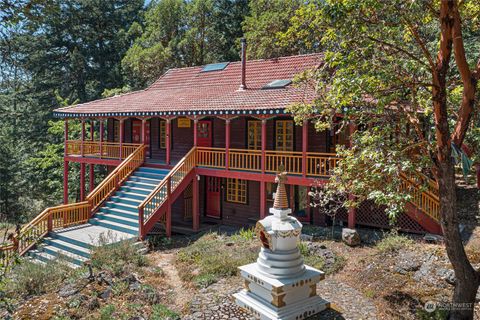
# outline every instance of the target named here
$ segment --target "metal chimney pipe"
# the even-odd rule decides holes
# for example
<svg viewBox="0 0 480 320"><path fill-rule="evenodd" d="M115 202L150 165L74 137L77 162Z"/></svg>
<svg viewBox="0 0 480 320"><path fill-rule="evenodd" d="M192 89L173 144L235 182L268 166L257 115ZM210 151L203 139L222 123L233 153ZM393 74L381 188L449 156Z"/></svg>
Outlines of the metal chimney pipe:
<svg viewBox="0 0 480 320"><path fill-rule="evenodd" d="M247 43L245 38L242 38L241 41L241 61L242 63L241 68L242 66L241 75L241 84L239 89L241 90L245 90L247 88L246 83L246 51Z"/></svg>

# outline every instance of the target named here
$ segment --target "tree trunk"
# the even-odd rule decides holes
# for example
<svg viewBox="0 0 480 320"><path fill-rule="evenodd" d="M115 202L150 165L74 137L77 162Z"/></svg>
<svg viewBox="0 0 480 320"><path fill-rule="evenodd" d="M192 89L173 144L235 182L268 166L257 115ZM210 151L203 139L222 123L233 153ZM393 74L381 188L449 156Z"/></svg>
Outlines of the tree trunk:
<svg viewBox="0 0 480 320"><path fill-rule="evenodd" d="M479 277L477 273L471 265L465 252L459 229L459 224L456 206L456 193L454 167L450 157L448 160L443 163L439 164L438 176L440 199L440 209L442 217L442 224L447 254L454 270L456 279L454 293L449 315L449 319L462 320L473 319L473 309L475 302L476 294L479 287Z"/></svg>

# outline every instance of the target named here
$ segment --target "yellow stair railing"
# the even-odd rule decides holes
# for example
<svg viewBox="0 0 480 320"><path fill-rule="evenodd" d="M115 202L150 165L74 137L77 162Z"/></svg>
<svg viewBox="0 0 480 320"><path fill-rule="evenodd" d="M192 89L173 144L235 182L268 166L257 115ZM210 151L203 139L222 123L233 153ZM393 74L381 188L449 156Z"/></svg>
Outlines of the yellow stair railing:
<svg viewBox="0 0 480 320"><path fill-rule="evenodd" d="M9 265L16 255L20 256L24 254L51 231L60 229L75 225L86 223L95 211L128 177L133 172L144 162L145 152L145 145L140 145L86 197L86 201L47 208L26 225L22 227L18 233L14 235L11 243L5 243L0 245L0 262L4 268Z"/></svg>
<svg viewBox="0 0 480 320"><path fill-rule="evenodd" d="M402 172L401 177L402 181L400 187L400 191L410 194L412 198L410 202L427 215L440 224L440 205L438 193L438 187L435 181L419 173L414 176L408 176Z"/></svg>
<svg viewBox="0 0 480 320"><path fill-rule="evenodd" d="M196 167L197 155L197 148L193 147L177 164L149 195L138 207L139 213L139 218L140 236L143 238L148 231L144 228L150 221L155 214L180 184L187 175ZM162 215L159 220L165 223L165 215Z"/></svg>

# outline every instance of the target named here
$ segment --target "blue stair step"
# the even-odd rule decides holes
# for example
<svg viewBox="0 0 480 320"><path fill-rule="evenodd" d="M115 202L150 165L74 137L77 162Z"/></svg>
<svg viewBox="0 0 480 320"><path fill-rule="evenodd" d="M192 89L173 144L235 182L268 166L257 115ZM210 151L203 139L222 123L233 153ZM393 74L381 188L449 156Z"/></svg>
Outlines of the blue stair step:
<svg viewBox="0 0 480 320"><path fill-rule="evenodd" d="M108 201L105 204L106 207L113 208L122 209L120 210L129 211L134 213L138 213L138 206L136 206L130 205L121 201L120 202Z"/></svg>
<svg viewBox="0 0 480 320"><path fill-rule="evenodd" d="M164 174L160 174L145 172L137 171L132 175L136 177L140 177L147 178L157 180L162 180L165 176Z"/></svg>
<svg viewBox="0 0 480 320"><path fill-rule="evenodd" d="M49 238L45 238L44 241L47 245L57 248L70 253L88 258L90 257L90 249L88 249L82 246L79 246L75 244L58 239Z"/></svg>
<svg viewBox="0 0 480 320"><path fill-rule="evenodd" d="M136 207L137 207L141 204L143 200L139 199L137 199L125 196L117 196L115 195L110 198L111 201L115 203L118 203L130 205Z"/></svg>
<svg viewBox="0 0 480 320"><path fill-rule="evenodd" d="M145 196L149 195L151 192L151 190L147 189L140 188L138 187L122 186L121 188L120 186L120 191L122 191L128 193L130 192L138 194L142 194Z"/></svg>
<svg viewBox="0 0 480 320"><path fill-rule="evenodd" d="M133 235L138 235L138 227L135 227L115 222L111 221L102 220L95 218L89 220L89 223L95 225L102 226L106 228L126 233Z"/></svg>
<svg viewBox="0 0 480 320"><path fill-rule="evenodd" d="M102 207L99 212L101 212L105 214L109 214L118 216L130 219L138 219L138 212L127 211L116 208L104 207Z"/></svg>
<svg viewBox="0 0 480 320"><path fill-rule="evenodd" d="M123 226L129 226L134 227L138 229L138 217L129 217L117 215L113 213L109 213L101 212L96 215L95 218L104 222L110 223L111 222L117 223Z"/></svg>
<svg viewBox="0 0 480 320"><path fill-rule="evenodd" d="M170 172L169 171L168 169L160 169L148 167L141 167L136 170L139 172L147 172L157 174L161 174L166 175Z"/></svg>
<svg viewBox="0 0 480 320"><path fill-rule="evenodd" d="M123 191L117 191L114 195L115 197L124 198L131 200L136 200L142 202L143 202L147 195L143 194L139 194L132 191L127 191L129 192Z"/></svg>
<svg viewBox="0 0 480 320"><path fill-rule="evenodd" d="M126 181L134 182L138 182L147 184L152 185L157 185L164 179L153 179L139 176L133 175L129 177L130 178Z"/></svg>
<svg viewBox="0 0 480 320"><path fill-rule="evenodd" d="M126 186L128 186L138 188L147 189L151 191L155 189L158 184L150 184L134 181L127 181L123 184Z"/></svg>

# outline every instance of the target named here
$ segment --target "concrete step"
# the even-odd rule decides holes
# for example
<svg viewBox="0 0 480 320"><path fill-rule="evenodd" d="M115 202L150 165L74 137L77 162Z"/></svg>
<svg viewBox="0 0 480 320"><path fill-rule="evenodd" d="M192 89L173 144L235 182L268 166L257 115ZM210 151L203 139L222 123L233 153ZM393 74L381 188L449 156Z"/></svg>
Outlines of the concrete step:
<svg viewBox="0 0 480 320"><path fill-rule="evenodd" d="M41 249L40 250L36 249L38 250L32 250L29 252L29 256L31 256L33 260L38 260L44 263L47 263L52 262L59 259L59 255L56 253L52 251L51 252L45 251ZM82 261L82 260L72 258L68 257L64 257L66 258L60 262L64 263L71 268L77 268L81 266L86 259Z"/></svg>
<svg viewBox="0 0 480 320"><path fill-rule="evenodd" d="M69 252L73 254L87 258L90 258L90 249L83 246L80 246L70 242L65 241L61 239L57 239L49 237L45 238L44 239L44 243L49 247L55 247L62 250Z"/></svg>

